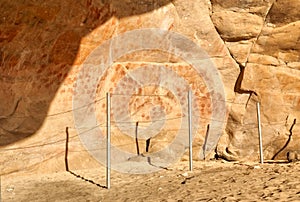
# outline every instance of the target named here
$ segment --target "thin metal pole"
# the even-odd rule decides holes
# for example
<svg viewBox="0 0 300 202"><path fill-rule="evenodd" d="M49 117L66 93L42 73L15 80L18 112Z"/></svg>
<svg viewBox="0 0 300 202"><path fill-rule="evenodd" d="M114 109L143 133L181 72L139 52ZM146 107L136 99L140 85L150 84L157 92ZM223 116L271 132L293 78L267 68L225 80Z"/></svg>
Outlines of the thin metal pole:
<svg viewBox="0 0 300 202"><path fill-rule="evenodd" d="M263 156L263 152L262 137L261 127L260 112L260 104L261 103L257 102L257 116L258 124L259 140L259 145L260 157L260 161L262 165L264 163Z"/></svg>
<svg viewBox="0 0 300 202"><path fill-rule="evenodd" d="M192 171L193 164L192 153L192 93L190 90L188 93L188 117L189 133L189 170Z"/></svg>
<svg viewBox="0 0 300 202"><path fill-rule="evenodd" d="M110 118L111 110L111 98L110 93L108 93L106 94L107 108L107 143L106 152L107 156L106 159L107 164L106 169L106 185L107 189L110 189L110 180L111 162L111 153L110 149L111 143L111 116Z"/></svg>

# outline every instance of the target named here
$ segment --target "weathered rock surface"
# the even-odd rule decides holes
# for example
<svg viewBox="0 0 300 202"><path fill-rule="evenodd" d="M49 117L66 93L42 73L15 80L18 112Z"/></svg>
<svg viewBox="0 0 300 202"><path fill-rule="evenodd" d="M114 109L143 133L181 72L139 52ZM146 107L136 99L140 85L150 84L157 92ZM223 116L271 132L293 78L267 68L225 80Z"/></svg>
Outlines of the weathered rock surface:
<svg viewBox="0 0 300 202"><path fill-rule="evenodd" d="M71 169L96 167L100 164L86 151L75 129L73 99L78 74L82 69L82 65L92 51L106 41L127 31L145 28L157 28L177 32L198 44L206 51L219 71L225 91L226 110L228 117L223 122L223 132L216 149L218 156L230 160L258 160L258 142L256 108L256 101L261 103L263 142L265 159L285 159L288 151L299 150L299 130L298 123L300 104L299 98L300 86L299 76L300 62L300 15L298 11L300 4L299 0L289 0L265 1L261 0L249 1L196 0L192 1L181 0L147 1L128 0L124 1L110 0L105 1L83 0L78 2L53 0L45 2L39 1L5 1L0 2L0 157L0 174L6 174L16 172L51 172L65 169L65 128L70 126L69 154L68 158ZM193 124L200 127L194 134L194 159L201 159L208 125L213 118L212 111L218 101L213 99L213 92L208 89L203 77L181 58L158 50L131 52L118 59L104 75L97 86L97 98L101 99L109 91L113 93L118 84L127 73L143 66L162 66L175 72L188 83L196 96L194 104L201 116ZM180 128L180 120L174 119L183 116L181 101L170 90L157 86L146 86L137 90L140 95L156 95L155 97L139 98L132 96L129 103L131 127L135 127L136 121L145 122L139 127L148 127L151 122L151 110L155 106L162 106L168 121L152 140L149 152L157 152L172 142ZM135 152L135 140L113 126L112 144L128 152ZM101 124L105 122L105 102L98 102L96 112L97 121ZM141 152L145 152L145 140L140 140ZM102 128L104 135L106 130L104 124ZM211 152L208 157L213 156L215 152Z"/></svg>
<svg viewBox="0 0 300 202"><path fill-rule="evenodd" d="M262 126L265 159L270 159L285 158L287 149L296 150L299 146L296 139L299 139L299 129L297 126L297 120L299 116L299 55L299 38L300 34L299 23L300 18L297 9L299 5L299 1L271 1L267 2L253 1L246 3L249 1L242 1L240 5L215 1L212 8L216 8L216 16L213 12L212 19L217 22L215 24L233 57L240 65L243 72L240 77L242 80L240 84L240 89L243 89L246 95L236 95L236 102L244 100L245 105L240 106L233 103L229 116L227 127L227 132L228 136L223 136L229 144L226 148L222 147L220 143L220 153L230 159L253 159L254 155L257 155L257 144L258 140L256 124L256 114L255 101L261 102ZM233 12L231 18L236 21L241 20L236 26L241 27L250 27L252 28L237 31L234 29L227 32L218 21L222 13ZM249 30L252 38L246 41L245 30ZM251 24L253 19L258 19L257 23ZM288 141L290 135L292 137L291 141ZM250 92L256 92L256 96ZM241 40L232 40L233 38Z"/></svg>

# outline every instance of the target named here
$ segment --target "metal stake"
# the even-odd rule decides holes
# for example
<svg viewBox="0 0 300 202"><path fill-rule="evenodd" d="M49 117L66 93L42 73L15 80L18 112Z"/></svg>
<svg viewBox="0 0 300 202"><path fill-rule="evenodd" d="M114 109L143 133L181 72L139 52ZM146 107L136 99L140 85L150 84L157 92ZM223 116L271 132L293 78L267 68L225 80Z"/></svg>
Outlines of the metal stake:
<svg viewBox="0 0 300 202"><path fill-rule="evenodd" d="M108 93L106 94L107 106L107 144L106 151L107 157L106 163L107 161L106 172L106 185L107 189L110 189L110 180L111 162L111 152L110 148L111 144L111 116L110 118L111 110L111 98L110 93Z"/></svg>
<svg viewBox="0 0 300 202"><path fill-rule="evenodd" d="M261 127L260 112L260 104L261 103L257 102L257 114L258 124L259 140L259 145L260 157L260 161L262 165L264 163L263 156L263 152L262 137Z"/></svg>
<svg viewBox="0 0 300 202"><path fill-rule="evenodd" d="M192 137L193 139L192 134L192 93L190 90L188 93L188 117L189 133L189 170L192 171L193 164L192 153Z"/></svg>

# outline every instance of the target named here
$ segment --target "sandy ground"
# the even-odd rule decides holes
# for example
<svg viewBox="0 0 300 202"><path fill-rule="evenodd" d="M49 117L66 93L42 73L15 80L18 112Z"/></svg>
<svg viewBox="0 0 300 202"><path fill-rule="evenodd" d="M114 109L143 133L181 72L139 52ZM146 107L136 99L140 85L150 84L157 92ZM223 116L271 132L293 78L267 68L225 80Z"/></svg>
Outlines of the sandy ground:
<svg viewBox="0 0 300 202"><path fill-rule="evenodd" d="M208 201L300 201L300 163L266 163L262 165L257 163L231 163L219 161L207 161L205 162L194 162L194 168L192 172L188 172L188 162L180 162L166 170L154 173L140 175L124 174L112 172L111 189L104 188L105 184L105 169L81 170L69 172L62 172L50 174L13 177L9 176L1 176L1 196L3 202L15 201L19 202L38 201L130 201Z"/></svg>

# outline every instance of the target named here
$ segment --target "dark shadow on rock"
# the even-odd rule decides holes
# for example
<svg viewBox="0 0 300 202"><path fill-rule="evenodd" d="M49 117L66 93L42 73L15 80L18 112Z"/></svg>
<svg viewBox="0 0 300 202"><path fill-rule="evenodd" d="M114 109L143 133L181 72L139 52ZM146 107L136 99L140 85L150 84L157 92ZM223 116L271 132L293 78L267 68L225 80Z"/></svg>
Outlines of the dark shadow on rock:
<svg viewBox="0 0 300 202"><path fill-rule="evenodd" d="M107 188L107 187L94 182L95 181L82 177L84 176L81 176L71 171L68 171L69 173L76 177L80 179L82 179L82 180L95 185L101 188Z"/></svg>
<svg viewBox="0 0 300 202"><path fill-rule="evenodd" d="M2 0L0 3L0 146L4 146L16 142L32 135L40 128L46 118L49 107L60 86L67 76L76 58L81 41L81 39L92 31L106 22L112 17L123 18L130 16L149 12L158 8L171 2L173 0L133 0L129 1L111 0L81 0L77 1L65 0L36 1L26 0Z"/></svg>
<svg viewBox="0 0 300 202"><path fill-rule="evenodd" d="M66 127L66 137L65 154L65 163L66 171L68 172L74 176L87 182L95 185L101 188L107 188L107 187L94 182L95 181L86 178L77 174L70 170L69 171L68 155L68 150L69 140L69 136L68 127Z"/></svg>
<svg viewBox="0 0 300 202"><path fill-rule="evenodd" d="M292 131L294 126L295 126L296 122L296 118L295 120L294 118L293 123L290 128L289 131L290 133L288 138L286 142L282 148L280 148L280 150L276 152L272 158L271 159L271 160L275 160L276 157L285 149L286 149L291 140L293 133Z"/></svg>
<svg viewBox="0 0 300 202"><path fill-rule="evenodd" d="M169 170L167 167L159 166L153 164L151 160L151 157L148 156L147 159L148 164L154 167L156 167L162 169Z"/></svg>

